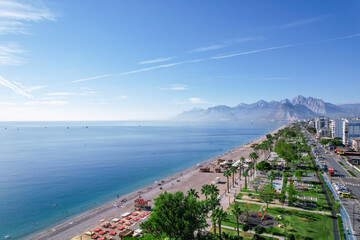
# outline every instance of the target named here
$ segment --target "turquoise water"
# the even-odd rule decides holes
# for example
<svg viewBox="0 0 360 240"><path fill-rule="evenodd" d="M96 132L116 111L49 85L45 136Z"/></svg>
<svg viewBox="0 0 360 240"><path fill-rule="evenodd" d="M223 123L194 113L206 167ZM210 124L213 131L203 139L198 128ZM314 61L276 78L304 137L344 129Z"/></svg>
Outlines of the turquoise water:
<svg viewBox="0 0 360 240"><path fill-rule="evenodd" d="M44 122L32 122L28 123L16 122L10 123L2 122L0 127L0 239L9 233L16 239L21 239L50 227L78 214L115 199L118 194L123 195L150 184L155 181L171 175L252 140L279 127L282 123L208 123L204 123L128 122Z"/></svg>

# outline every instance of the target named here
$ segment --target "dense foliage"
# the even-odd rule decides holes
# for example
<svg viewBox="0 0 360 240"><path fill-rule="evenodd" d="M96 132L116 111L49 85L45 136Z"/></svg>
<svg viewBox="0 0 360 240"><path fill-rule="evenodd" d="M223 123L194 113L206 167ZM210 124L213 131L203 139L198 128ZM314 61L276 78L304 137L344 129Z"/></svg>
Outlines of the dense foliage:
<svg viewBox="0 0 360 240"><path fill-rule="evenodd" d="M262 161L255 166L257 170L264 172L266 172L270 170L271 170L271 164L267 161Z"/></svg>
<svg viewBox="0 0 360 240"><path fill-rule="evenodd" d="M194 232L204 229L207 226L206 219L207 214L205 201L200 201L191 196L187 196L182 192L177 192L173 194L165 192L159 195L155 200L153 211L148 220L140 225L143 231L158 237L162 235L175 239L194 239Z"/></svg>
<svg viewBox="0 0 360 240"><path fill-rule="evenodd" d="M284 139L280 139L275 145L275 152L288 163L290 162L297 161L299 158L296 148L293 144L287 143Z"/></svg>

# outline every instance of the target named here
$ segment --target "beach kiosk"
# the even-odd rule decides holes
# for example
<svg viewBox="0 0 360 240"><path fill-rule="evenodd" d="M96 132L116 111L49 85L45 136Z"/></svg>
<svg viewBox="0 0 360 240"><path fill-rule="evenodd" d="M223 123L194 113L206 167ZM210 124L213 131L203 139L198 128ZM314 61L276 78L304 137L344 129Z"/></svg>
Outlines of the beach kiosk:
<svg viewBox="0 0 360 240"><path fill-rule="evenodd" d="M135 210L144 210L149 208L148 201L146 201L143 199L141 198L136 199L134 200L134 204Z"/></svg>

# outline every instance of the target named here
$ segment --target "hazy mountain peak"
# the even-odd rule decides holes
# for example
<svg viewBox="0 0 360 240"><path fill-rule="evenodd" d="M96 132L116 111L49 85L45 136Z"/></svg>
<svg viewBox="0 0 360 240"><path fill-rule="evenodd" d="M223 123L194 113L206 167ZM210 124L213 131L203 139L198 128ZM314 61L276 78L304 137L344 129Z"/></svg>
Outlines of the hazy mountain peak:
<svg viewBox="0 0 360 240"><path fill-rule="evenodd" d="M359 104L350 104L336 105L325 102L321 99L310 97L306 97L299 95L289 101L289 99L285 99L278 101L272 101L268 102L264 100L260 100L255 103L249 104L241 103L234 107L230 107L225 105L221 105L210 107L207 109L193 109L182 113L177 116L177 120L204 121L282 121L312 118L321 115L332 117L342 117L360 115L360 108Z"/></svg>

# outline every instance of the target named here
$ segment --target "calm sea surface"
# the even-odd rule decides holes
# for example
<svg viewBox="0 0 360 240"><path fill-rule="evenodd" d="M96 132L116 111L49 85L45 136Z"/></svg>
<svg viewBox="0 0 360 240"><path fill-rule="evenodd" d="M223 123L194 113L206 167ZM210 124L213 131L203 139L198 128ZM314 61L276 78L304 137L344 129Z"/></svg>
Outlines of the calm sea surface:
<svg viewBox="0 0 360 240"><path fill-rule="evenodd" d="M177 123L155 122L39 122L1 122L0 127L0 239L10 233L14 239L21 239L59 223L78 214L115 199L117 194L123 195L143 187L163 178L171 175L245 143L269 132L282 125L281 123Z"/></svg>

